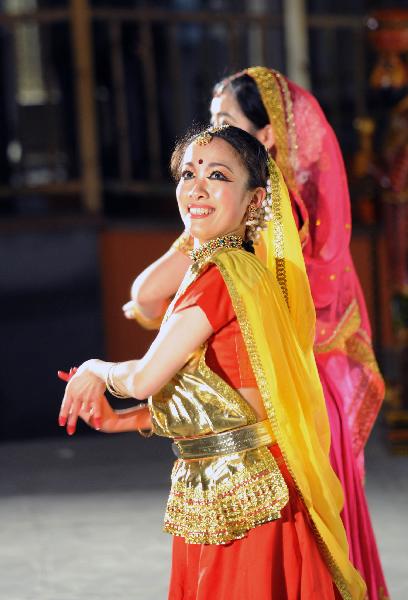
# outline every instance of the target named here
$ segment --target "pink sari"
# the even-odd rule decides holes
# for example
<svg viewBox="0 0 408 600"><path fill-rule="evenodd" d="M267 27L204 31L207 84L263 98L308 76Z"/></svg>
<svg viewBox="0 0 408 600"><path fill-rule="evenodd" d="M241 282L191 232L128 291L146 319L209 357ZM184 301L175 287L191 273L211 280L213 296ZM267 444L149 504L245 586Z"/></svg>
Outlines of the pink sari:
<svg viewBox="0 0 408 600"><path fill-rule="evenodd" d="M331 463L343 486L345 501L342 517L349 541L351 560L366 581L369 600L386 600L388 594L376 546L363 486L364 468L364 447L384 398L384 384L376 362L371 343L371 331L365 303L349 250L351 231L351 208L344 164L337 140L318 103L312 95L275 71L260 67L243 71L255 80L276 136L276 160L282 171L290 190L301 237L306 265L317 314L315 355L325 396L332 432Z"/></svg>

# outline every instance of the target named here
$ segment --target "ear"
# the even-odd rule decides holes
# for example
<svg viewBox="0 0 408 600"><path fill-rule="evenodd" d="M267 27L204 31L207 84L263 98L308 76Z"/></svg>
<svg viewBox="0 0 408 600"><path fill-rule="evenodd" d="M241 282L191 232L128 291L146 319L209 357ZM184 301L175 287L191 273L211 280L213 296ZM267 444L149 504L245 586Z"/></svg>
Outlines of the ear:
<svg viewBox="0 0 408 600"><path fill-rule="evenodd" d="M253 204L256 208L260 207L262 203L266 196L266 189L262 187L255 188L257 189L251 191L251 195L249 204Z"/></svg>
<svg viewBox="0 0 408 600"><path fill-rule="evenodd" d="M256 133L256 137L265 147L269 151L275 144L276 140L274 131L272 125L269 123L260 129Z"/></svg>

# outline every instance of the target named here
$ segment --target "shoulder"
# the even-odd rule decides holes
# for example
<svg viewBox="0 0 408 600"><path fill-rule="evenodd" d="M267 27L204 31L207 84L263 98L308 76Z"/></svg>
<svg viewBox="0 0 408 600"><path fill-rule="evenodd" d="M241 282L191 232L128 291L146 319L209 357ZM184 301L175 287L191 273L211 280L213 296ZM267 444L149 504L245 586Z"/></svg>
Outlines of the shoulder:
<svg viewBox="0 0 408 600"><path fill-rule="evenodd" d="M174 307L174 312L180 312L197 305L205 314L212 327L215 332L220 329L234 318L235 318L229 293L225 282L216 264L209 263L194 281L190 285L177 301Z"/></svg>
<svg viewBox="0 0 408 600"><path fill-rule="evenodd" d="M254 254L243 250L232 249L223 251L218 253L213 257L212 262L217 268L222 277L227 284L231 279L239 278L244 285L249 287L257 285L266 278L270 278L271 273L264 263Z"/></svg>

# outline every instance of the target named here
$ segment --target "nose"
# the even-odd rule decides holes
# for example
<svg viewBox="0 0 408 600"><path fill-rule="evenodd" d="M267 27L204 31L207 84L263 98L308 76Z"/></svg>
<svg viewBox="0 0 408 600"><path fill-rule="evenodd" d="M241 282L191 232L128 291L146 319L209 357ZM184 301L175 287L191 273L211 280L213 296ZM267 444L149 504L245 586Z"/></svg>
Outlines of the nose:
<svg viewBox="0 0 408 600"><path fill-rule="evenodd" d="M194 185L188 194L189 198L193 200L202 200L208 198L208 194L206 189L205 180L200 179L202 178L197 178Z"/></svg>

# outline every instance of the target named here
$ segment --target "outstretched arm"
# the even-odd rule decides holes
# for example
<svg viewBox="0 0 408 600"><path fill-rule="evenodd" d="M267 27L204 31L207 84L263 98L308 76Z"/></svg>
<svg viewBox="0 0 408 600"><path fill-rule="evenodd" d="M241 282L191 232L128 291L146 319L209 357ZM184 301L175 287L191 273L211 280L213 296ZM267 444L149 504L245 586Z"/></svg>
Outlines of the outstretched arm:
<svg viewBox="0 0 408 600"><path fill-rule="evenodd" d="M161 329L145 356L139 360L132 360L116 364L95 359L90 360L82 364L67 385L60 412L60 424L67 427L69 433L74 433L80 410L91 412L97 420L101 413L108 374L113 367L115 388L126 396L134 398L143 399L159 391L184 365L191 354L209 338L213 330L205 314L197 305L183 311L173 314Z"/></svg>

